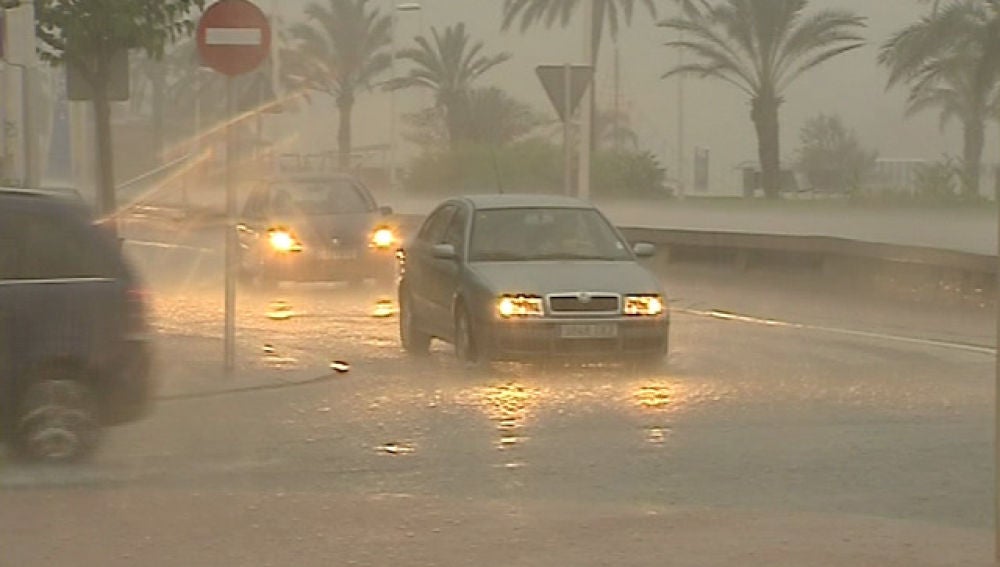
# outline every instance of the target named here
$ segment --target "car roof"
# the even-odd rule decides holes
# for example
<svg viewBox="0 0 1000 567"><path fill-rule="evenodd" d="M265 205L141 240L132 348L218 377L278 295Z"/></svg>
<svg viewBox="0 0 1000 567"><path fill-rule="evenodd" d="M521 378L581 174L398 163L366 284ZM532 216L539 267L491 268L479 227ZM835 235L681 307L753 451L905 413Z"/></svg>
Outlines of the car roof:
<svg viewBox="0 0 1000 567"><path fill-rule="evenodd" d="M70 189L52 189L9 187L0 186L0 198L12 198L22 203L36 203L42 207L54 207L82 212L89 215L91 211L77 191Z"/></svg>
<svg viewBox="0 0 1000 567"><path fill-rule="evenodd" d="M557 208L594 208L592 204L580 199L561 195L547 194L485 194L481 195L470 195L462 198L475 209L532 208L536 207Z"/></svg>

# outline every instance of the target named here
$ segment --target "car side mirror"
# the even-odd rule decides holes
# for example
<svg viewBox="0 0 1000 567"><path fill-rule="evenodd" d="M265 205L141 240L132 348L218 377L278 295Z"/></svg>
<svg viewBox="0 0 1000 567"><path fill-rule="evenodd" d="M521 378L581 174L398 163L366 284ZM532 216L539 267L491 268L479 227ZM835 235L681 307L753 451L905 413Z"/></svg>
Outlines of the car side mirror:
<svg viewBox="0 0 1000 567"><path fill-rule="evenodd" d="M445 260L453 260L457 258L457 254L455 248L452 244L438 244L433 246L432 253L434 258Z"/></svg>
<svg viewBox="0 0 1000 567"><path fill-rule="evenodd" d="M654 245L650 243L644 242L638 242L633 247L633 251L636 256L640 258L649 258L655 256L656 249Z"/></svg>
<svg viewBox="0 0 1000 567"><path fill-rule="evenodd" d="M388 206L381 206L380 208L379 206L379 211L382 216L388 216L392 215L394 211L393 211L392 207Z"/></svg>

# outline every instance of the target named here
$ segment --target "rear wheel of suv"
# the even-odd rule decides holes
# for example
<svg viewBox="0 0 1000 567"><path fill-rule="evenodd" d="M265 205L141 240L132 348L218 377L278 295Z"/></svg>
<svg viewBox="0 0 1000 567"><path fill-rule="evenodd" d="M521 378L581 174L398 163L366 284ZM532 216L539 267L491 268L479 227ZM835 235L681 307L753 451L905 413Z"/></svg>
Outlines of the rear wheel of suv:
<svg viewBox="0 0 1000 567"><path fill-rule="evenodd" d="M64 370L49 370L46 375L26 388L19 400L15 434L15 446L17 453L29 460L58 463L76 461L87 457L96 449L100 436L100 429L95 396L91 387L73 377L71 372Z"/></svg>

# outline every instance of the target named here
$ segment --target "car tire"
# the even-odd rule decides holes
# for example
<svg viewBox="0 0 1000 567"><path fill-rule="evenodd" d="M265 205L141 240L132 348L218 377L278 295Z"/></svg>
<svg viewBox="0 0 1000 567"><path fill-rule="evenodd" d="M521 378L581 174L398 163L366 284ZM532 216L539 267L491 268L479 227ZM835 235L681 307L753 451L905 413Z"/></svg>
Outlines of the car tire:
<svg viewBox="0 0 1000 567"><path fill-rule="evenodd" d="M491 359L479 341L467 309L463 305L459 305L455 315L454 333L455 337L454 345L457 358L468 367L485 370L491 368Z"/></svg>
<svg viewBox="0 0 1000 567"><path fill-rule="evenodd" d="M27 386L19 399L14 442L16 453L26 460L39 462L60 463L75 462L90 456L98 446L100 438L100 425L95 394L90 386L74 377L67 370L51 370L42 378Z"/></svg>
<svg viewBox="0 0 1000 567"><path fill-rule="evenodd" d="M400 294L399 316L400 332L400 339L404 351L413 356L425 356L428 354L431 340L431 336L420 330L412 306L412 302L409 298L409 294L405 292Z"/></svg>

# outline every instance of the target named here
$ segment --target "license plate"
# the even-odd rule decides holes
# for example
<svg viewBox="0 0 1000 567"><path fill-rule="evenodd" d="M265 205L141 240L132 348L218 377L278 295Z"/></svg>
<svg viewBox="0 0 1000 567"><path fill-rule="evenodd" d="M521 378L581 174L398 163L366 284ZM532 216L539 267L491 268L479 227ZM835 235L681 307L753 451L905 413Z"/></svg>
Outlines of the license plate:
<svg viewBox="0 0 1000 567"><path fill-rule="evenodd" d="M358 257L357 251L353 250L334 250L332 251L325 251L321 253L321 258L325 260L352 260Z"/></svg>
<svg viewBox="0 0 1000 567"><path fill-rule="evenodd" d="M560 328L560 337L566 339L617 338L618 332L618 328L616 324L575 324L573 325L562 325Z"/></svg>

